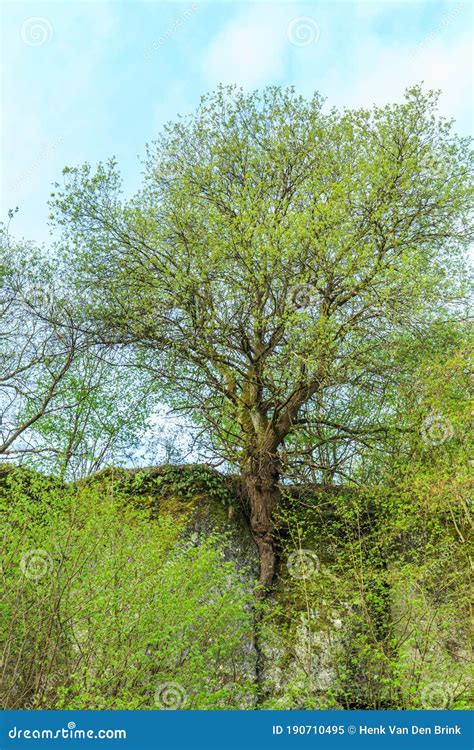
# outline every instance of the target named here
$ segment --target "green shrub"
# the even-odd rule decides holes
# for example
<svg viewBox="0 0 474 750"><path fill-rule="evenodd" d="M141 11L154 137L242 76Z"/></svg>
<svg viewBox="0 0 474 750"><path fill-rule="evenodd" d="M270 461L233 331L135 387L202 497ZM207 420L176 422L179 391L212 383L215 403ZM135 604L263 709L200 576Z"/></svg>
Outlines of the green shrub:
<svg viewBox="0 0 474 750"><path fill-rule="evenodd" d="M117 490L84 487L80 490L51 489L43 494L43 513L31 501L21 485L13 482L2 498L3 510L1 523L3 596L0 632L3 654L2 704L4 708L91 709L120 708L238 708L251 702L253 689L250 683L252 611L250 601L234 563L223 560L224 538L186 539L180 536L184 523L169 516L151 521L144 512L130 509Z"/></svg>

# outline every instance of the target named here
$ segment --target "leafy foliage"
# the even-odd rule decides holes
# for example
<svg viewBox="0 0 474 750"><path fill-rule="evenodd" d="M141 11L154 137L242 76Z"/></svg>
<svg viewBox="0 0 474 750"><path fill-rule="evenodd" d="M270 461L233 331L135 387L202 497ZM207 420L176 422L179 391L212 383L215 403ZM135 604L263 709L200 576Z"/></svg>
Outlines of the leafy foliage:
<svg viewBox="0 0 474 750"><path fill-rule="evenodd" d="M437 94L412 88L402 103L364 110L325 113L318 94L307 101L291 89L269 88L248 95L231 86L204 97L196 113L166 126L159 139L148 147L143 188L132 200L123 200L116 162L68 168L52 200L53 218L63 229L73 281L82 299L87 289L87 313L102 338L131 346L136 362L159 381L162 397L207 429L209 450L245 470L250 457L274 454L286 474L346 479L364 446L385 443L392 386L411 376L414 360L437 326L465 313L464 253L473 236L469 210L472 194L472 155L468 139L457 138L450 123L437 116Z"/></svg>
<svg viewBox="0 0 474 750"><path fill-rule="evenodd" d="M4 708L160 708L160 689L170 683L179 685L182 708L233 708L252 703L253 687L249 679L248 657L241 645L251 639L252 618L249 598L234 564L223 559L224 539L212 535L197 544L179 537L184 520L163 516L151 522L145 513L131 509L118 488L106 494L88 487L77 491L47 487L38 479L41 502L34 502L22 485L11 478L7 494L2 493L2 610L3 690L2 701Z"/></svg>
<svg viewBox="0 0 474 750"><path fill-rule="evenodd" d="M53 220L63 228L62 249L54 259L0 233L0 455L10 466L0 466L0 535L3 545L1 634L4 707L48 708L467 708L471 699L466 667L470 604L467 596L472 520L469 473L472 468L471 343L468 325L469 279L464 257L472 238L472 150L437 113L437 94L414 87L401 103L365 110L326 111L318 94L306 101L292 90L274 87L248 94L233 87L222 87L203 99L195 113L165 127L159 139L148 147L142 190L124 200L116 162L68 167L51 201ZM141 470L99 469L112 460L125 465L157 400L192 422L206 459L240 474L223 476L209 466L164 466ZM241 499L261 561L260 591L272 592L267 602L254 601L225 534L208 524L192 535L184 512L210 500L230 524ZM38 474L30 468L54 470L55 478Z"/></svg>

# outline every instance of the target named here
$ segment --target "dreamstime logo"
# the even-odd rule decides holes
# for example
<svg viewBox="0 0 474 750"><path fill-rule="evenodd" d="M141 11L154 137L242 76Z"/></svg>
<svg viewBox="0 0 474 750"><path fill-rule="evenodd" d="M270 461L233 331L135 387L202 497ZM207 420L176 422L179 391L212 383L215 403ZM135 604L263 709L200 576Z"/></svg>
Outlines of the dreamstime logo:
<svg viewBox="0 0 474 750"><path fill-rule="evenodd" d="M287 567L290 574L293 578L300 580L306 580L319 571L320 563L318 557L314 551L305 549L297 549L288 556L287 563Z"/></svg>
<svg viewBox="0 0 474 750"><path fill-rule="evenodd" d="M421 431L421 436L424 443L431 446L438 446L453 437L454 431L452 424L443 415L432 413L423 420Z"/></svg>
<svg viewBox="0 0 474 750"><path fill-rule="evenodd" d="M188 697L184 688L179 683L171 682L167 682L159 684L154 695L154 701L156 706L161 709L168 710L172 710L183 709L187 702Z"/></svg>
<svg viewBox="0 0 474 750"><path fill-rule="evenodd" d="M331 541L332 542L329 542L324 546L323 553L325 553L332 557L336 556L337 554L338 549L335 543Z"/></svg>
<svg viewBox="0 0 474 750"><path fill-rule="evenodd" d="M431 173L439 168L441 163L439 157L432 153L426 153L420 157L419 161L419 165L423 171L428 171Z"/></svg>
<svg viewBox="0 0 474 750"><path fill-rule="evenodd" d="M23 299L28 305L36 310L45 311L51 311L54 304L54 291L52 287L48 285L33 284L31 285L27 285L23 294Z"/></svg>
<svg viewBox="0 0 474 750"><path fill-rule="evenodd" d="M156 164L156 168L158 176L162 176L163 174L168 177L173 177L182 172L183 166L182 158L179 152L172 150L168 150L166 149L157 155Z"/></svg>
<svg viewBox="0 0 474 750"><path fill-rule="evenodd" d="M410 56L413 60L422 52L435 40L437 36L450 27L453 21L460 12L464 10L466 6L464 2L458 2L455 6L451 8L442 15L441 21L435 29L434 29L411 51Z"/></svg>
<svg viewBox="0 0 474 750"><path fill-rule="evenodd" d="M193 3L190 7L179 13L174 20L165 30L161 36L149 47L145 51L145 58L150 59L155 52L167 41L174 36L179 29L196 13L199 8L198 3Z"/></svg>
<svg viewBox="0 0 474 750"><path fill-rule="evenodd" d="M287 298L288 304L295 310L314 307L316 303L317 291L315 286L311 284L301 284L291 287L288 293Z"/></svg>
<svg viewBox="0 0 474 750"><path fill-rule="evenodd" d="M299 16L290 21L287 28L287 34L289 42L295 46L302 47L319 42L318 41L320 36L320 29L315 19L309 16Z"/></svg>
<svg viewBox="0 0 474 750"><path fill-rule="evenodd" d="M31 580L36 581L52 571L53 565L53 560L50 554L45 549L32 549L23 555L20 562L20 568L25 577Z"/></svg>
<svg viewBox="0 0 474 750"><path fill-rule="evenodd" d="M28 702L22 704L22 710L34 710L42 707L42 701L44 701L44 695L57 690L61 685L61 677L58 675L47 675L40 677L37 687L37 691ZM73 727L68 725L70 729L75 727L75 723ZM0 668L2 665L0 661Z"/></svg>
<svg viewBox="0 0 474 750"><path fill-rule="evenodd" d="M23 43L28 46L35 47L41 46L51 41L53 34L53 27L49 20L43 17L28 17L23 23L21 27L21 38Z"/></svg>
<svg viewBox="0 0 474 750"><path fill-rule="evenodd" d="M311 609L308 611L300 613L300 618L302 625L306 627L310 627L311 623L317 620L320 612L316 609Z"/></svg>
<svg viewBox="0 0 474 750"><path fill-rule="evenodd" d="M316 609L310 609L309 612L305 612L300 614L301 623L304 627L309 628L311 627L311 623L316 621L321 618L324 619L323 613ZM337 630L342 629L344 622L340 613L336 610L330 610L328 620L332 627Z"/></svg>
<svg viewBox="0 0 474 750"><path fill-rule="evenodd" d="M424 580L428 578L428 574L432 576L437 574L441 570L446 571L447 567L448 566L452 555L454 557L459 546L459 542L452 542L443 550L438 550L436 560L429 564L425 570L420 570L419 575L421 580Z"/></svg>
<svg viewBox="0 0 474 750"><path fill-rule="evenodd" d="M425 709L432 710L440 710L448 708L451 704L453 699L452 689L443 683L434 682L428 684L421 690L420 697L421 704Z"/></svg>
<svg viewBox="0 0 474 750"><path fill-rule="evenodd" d="M43 145L41 150L37 156L15 180L10 183L10 190L15 191L21 187L21 185L31 180L40 167L50 158L64 141L64 137L60 137Z"/></svg>

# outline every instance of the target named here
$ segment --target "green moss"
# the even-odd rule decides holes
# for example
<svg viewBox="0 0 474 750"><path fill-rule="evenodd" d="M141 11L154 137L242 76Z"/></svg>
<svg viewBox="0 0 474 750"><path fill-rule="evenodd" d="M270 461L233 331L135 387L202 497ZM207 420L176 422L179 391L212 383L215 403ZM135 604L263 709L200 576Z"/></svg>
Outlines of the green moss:
<svg viewBox="0 0 474 750"><path fill-rule="evenodd" d="M111 467L101 471L81 483L107 490L113 489L121 492L123 496L138 506L150 509L153 515L158 515L163 511L181 514L191 511L205 498L210 498L225 509L237 504L235 481L206 466L196 465L177 466L173 465L166 465L135 470Z"/></svg>

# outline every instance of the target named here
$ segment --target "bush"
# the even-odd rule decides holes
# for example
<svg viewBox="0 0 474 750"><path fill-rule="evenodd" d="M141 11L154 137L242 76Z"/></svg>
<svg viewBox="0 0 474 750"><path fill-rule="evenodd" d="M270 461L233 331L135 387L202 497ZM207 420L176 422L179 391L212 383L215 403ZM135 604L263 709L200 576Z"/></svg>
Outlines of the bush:
<svg viewBox="0 0 474 750"><path fill-rule="evenodd" d="M168 516L151 521L142 511L131 510L118 490L86 487L74 490L49 486L43 490L41 505L32 502L22 483L12 479L0 499L3 512L1 516L3 596L0 631L3 653L2 705L5 709L40 708L50 709L241 708L252 702L252 605L234 563L223 560L224 539L213 535L203 540L182 538L183 522Z"/></svg>

